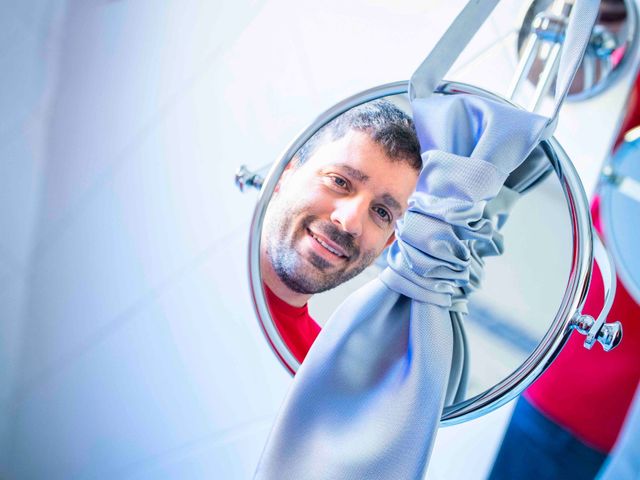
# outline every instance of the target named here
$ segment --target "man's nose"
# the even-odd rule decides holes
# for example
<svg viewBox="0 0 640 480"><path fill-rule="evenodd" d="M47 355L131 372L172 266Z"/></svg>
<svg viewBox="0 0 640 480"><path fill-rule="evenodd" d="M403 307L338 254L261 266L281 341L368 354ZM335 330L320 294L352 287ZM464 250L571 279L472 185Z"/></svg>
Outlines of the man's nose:
<svg viewBox="0 0 640 480"><path fill-rule="evenodd" d="M350 234L355 238L359 237L362 233L365 220L368 213L368 203L361 199L353 198L339 200L336 204L331 217L332 222L338 225L346 232Z"/></svg>

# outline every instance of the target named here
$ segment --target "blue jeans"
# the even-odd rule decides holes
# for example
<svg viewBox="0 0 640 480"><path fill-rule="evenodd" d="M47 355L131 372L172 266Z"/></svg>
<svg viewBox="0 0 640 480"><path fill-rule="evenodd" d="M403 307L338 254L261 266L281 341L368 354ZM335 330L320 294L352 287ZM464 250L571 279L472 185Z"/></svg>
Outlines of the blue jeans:
<svg viewBox="0 0 640 480"><path fill-rule="evenodd" d="M607 456L583 443L568 431L543 415L522 396L518 401L489 477L492 480L537 480L552 479L567 480L594 479Z"/></svg>

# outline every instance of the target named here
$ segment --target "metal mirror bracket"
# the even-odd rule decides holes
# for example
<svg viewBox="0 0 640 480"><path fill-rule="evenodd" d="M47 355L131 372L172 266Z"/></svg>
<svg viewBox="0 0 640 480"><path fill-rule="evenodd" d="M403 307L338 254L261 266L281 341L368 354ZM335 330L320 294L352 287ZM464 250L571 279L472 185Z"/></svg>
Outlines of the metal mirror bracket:
<svg viewBox="0 0 640 480"><path fill-rule="evenodd" d="M514 79L509 88L507 96L512 100L526 79L534 81L534 70L540 70L529 110L536 111L543 97L549 93L558 69L561 47L564 42L568 16L575 0L536 0L531 5L524 19L518 39L518 48L520 59ZM581 100L589 98L599 93L614 83L629 62L627 60L635 49L638 41L637 10L634 0L620 0L620 14L625 13L619 21L623 26L619 32L614 32L603 11L606 7L601 5L601 16L591 33L591 38L580 69L582 73L581 83L574 81L566 100ZM617 51L622 53L622 59L615 65L612 60ZM534 65L536 61L543 62L537 69Z"/></svg>
<svg viewBox="0 0 640 480"><path fill-rule="evenodd" d="M521 85L531 72L534 63L543 47L548 46L548 53L546 57L544 66L539 76L538 82L529 110L534 111L538 109L542 99L548 91L557 73L562 45L564 41L565 32L568 22L568 18L571 7L571 3L562 0L554 2L550 10L539 13L534 17L531 27L531 31L526 40L522 56L518 65L511 85L508 90L507 97L513 99Z"/></svg>
<svg viewBox="0 0 640 480"><path fill-rule="evenodd" d="M596 341L600 343L605 351L609 351L616 347L620 342L622 338L622 324L618 321L610 323L606 323L606 319L614 300L616 288L616 276L611 257L603 245L597 233L593 231L593 236L594 260L598 265L602 277L604 288L604 305L596 320L592 317L588 315L584 315L577 310L569 325L569 329L574 329L587 336L584 342L584 347L588 349L592 348Z"/></svg>
<svg viewBox="0 0 640 480"><path fill-rule="evenodd" d="M260 172L256 172L249 170L247 166L243 164L240 166L235 174L235 183L241 192L244 192L246 187L252 187L260 191L264 182L264 176Z"/></svg>

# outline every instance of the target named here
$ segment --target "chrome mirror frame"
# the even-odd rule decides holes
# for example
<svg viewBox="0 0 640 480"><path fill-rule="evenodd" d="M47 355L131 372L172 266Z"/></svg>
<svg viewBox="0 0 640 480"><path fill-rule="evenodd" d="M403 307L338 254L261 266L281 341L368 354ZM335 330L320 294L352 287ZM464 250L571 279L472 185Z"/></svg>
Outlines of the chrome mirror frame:
<svg viewBox="0 0 640 480"><path fill-rule="evenodd" d="M549 329L537 347L523 363L506 378L493 387L474 397L444 409L441 425L453 425L479 417L494 410L515 398L541 374L557 356L574 329L580 330L584 325L576 320L585 318L581 313L592 272L594 246L593 233L587 198L577 173L569 158L554 137L541 144L551 163L563 189L572 225L573 253L568 283L559 309ZM273 165L264 181L258 179L261 187L250 229L248 265L250 288L256 314L263 333L278 359L289 372L294 374L300 365L289 350L274 324L267 305L260 274L260 239L265 212L280 177L290 160L299 149L321 127L353 107L386 96L407 93L408 81L399 81L372 88L345 99L323 113L292 142ZM474 86L455 82L442 82L436 91L443 94L467 93L486 97L508 104L512 103L492 93ZM607 312L603 312L596 323L601 327ZM594 329L590 328L588 332L594 336ZM612 280L605 278L605 286Z"/></svg>

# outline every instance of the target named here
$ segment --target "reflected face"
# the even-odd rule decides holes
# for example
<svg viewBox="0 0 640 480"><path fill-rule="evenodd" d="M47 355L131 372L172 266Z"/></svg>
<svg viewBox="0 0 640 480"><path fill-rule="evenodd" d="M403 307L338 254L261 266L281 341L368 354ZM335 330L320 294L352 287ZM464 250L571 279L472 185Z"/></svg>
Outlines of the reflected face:
<svg viewBox="0 0 640 480"><path fill-rule="evenodd" d="M395 223L405 211L409 197L415 188L418 174L405 160L389 158L383 147L370 138L367 133L351 130L339 139L321 144L302 165L290 166L283 175L266 213L263 234L264 251L278 278L292 291L303 294L312 294L330 289L352 278L372 263L384 248L391 243Z"/></svg>

